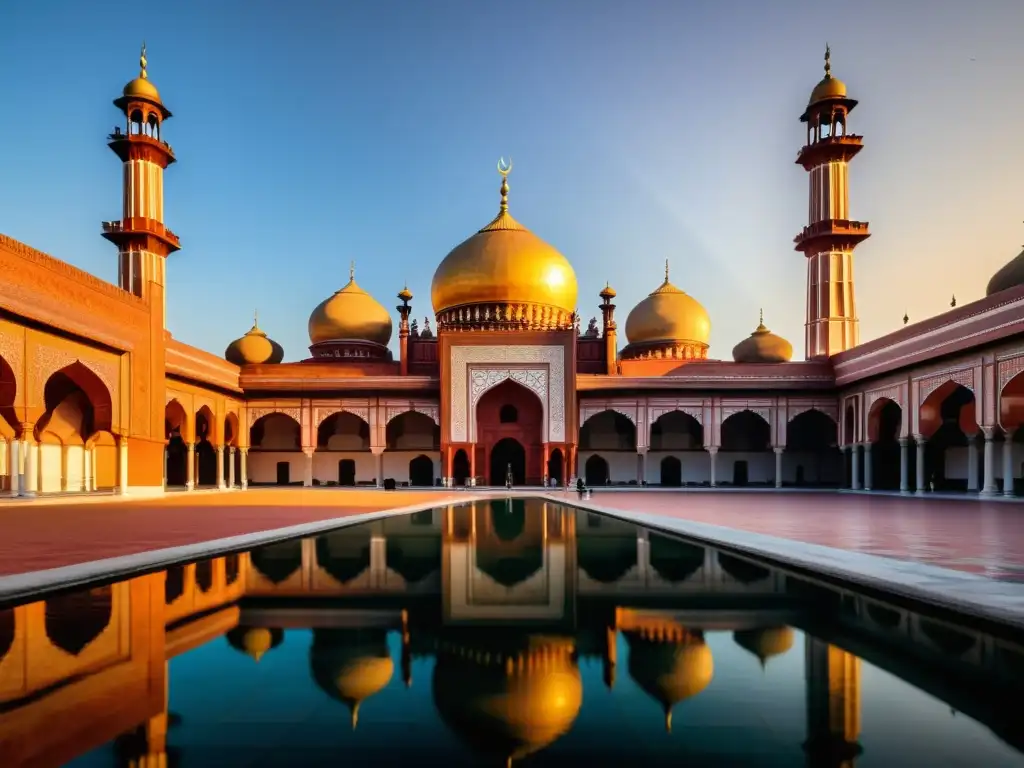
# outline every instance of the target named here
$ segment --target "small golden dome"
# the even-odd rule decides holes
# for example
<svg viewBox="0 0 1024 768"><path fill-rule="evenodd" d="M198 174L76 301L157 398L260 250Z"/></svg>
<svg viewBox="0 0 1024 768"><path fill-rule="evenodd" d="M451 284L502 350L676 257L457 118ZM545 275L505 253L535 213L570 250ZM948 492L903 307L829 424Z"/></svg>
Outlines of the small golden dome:
<svg viewBox="0 0 1024 768"><path fill-rule="evenodd" d="M695 299L669 282L669 268L666 261L665 279L662 285L634 307L627 317L625 331L628 342L632 344L666 341L687 341L705 345L709 343L710 331L710 318L704 307Z"/></svg>
<svg viewBox="0 0 1024 768"><path fill-rule="evenodd" d="M502 654L491 644L451 646L440 655L434 669L432 686L435 703L443 722L461 739L480 753L504 758L509 763L548 746L569 730L577 717L582 704L583 687L579 670L573 661L571 644L563 646L555 639L534 638L529 649L515 657L510 655L502 661Z"/></svg>
<svg viewBox="0 0 1024 768"><path fill-rule="evenodd" d="M370 341L386 347L391 338L393 326L391 317L387 310L369 294L355 283L353 266L350 270L350 280L346 285L316 307L310 317L308 325L309 338L313 344L336 340L353 340Z"/></svg>
<svg viewBox="0 0 1024 768"><path fill-rule="evenodd" d="M398 298L405 303L409 302L413 297L412 292L408 288L406 284L401 291L397 294L397 298Z"/></svg>
<svg viewBox="0 0 1024 768"><path fill-rule="evenodd" d="M125 85L122 92L124 97L128 99L141 99L158 104L162 104L159 92L155 86L148 80L146 50L145 42L143 43L139 60L140 68L140 75Z"/></svg>
<svg viewBox="0 0 1024 768"><path fill-rule="evenodd" d="M575 312L578 289L574 270L566 258L553 247L536 236L520 224L509 214L507 201L508 185L505 178L510 167L498 166L503 176L501 205L498 215L487 225L452 250L439 265L434 275L431 288L431 298L435 313L461 306L485 303L503 303L550 306L571 313Z"/></svg>
<svg viewBox="0 0 1024 768"><path fill-rule="evenodd" d="M249 627L239 626L234 628L227 633L227 639L230 645L245 653L257 662L270 650L280 645L283 640L283 631L279 628Z"/></svg>
<svg viewBox="0 0 1024 768"><path fill-rule="evenodd" d="M734 361L738 363L774 363L789 362L792 357L793 348L791 343L785 339L772 333L764 324L762 310L759 325L750 336L736 345L733 350Z"/></svg>
<svg viewBox="0 0 1024 768"><path fill-rule="evenodd" d="M737 631L733 633L734 641L741 647L757 656L763 665L770 658L783 655L793 647L795 634L792 628L787 626L780 626Z"/></svg>
<svg viewBox="0 0 1024 768"><path fill-rule="evenodd" d="M1007 263L993 274L987 286L986 295L992 295L1024 284L1024 250L1019 255Z"/></svg>
<svg viewBox="0 0 1024 768"><path fill-rule="evenodd" d="M642 690L661 704L665 710L667 730L671 730L671 711L675 704L699 694L710 684L714 673L713 657L710 649L703 640L692 640L684 642L663 642L644 638L634 633L625 633L630 646L628 669L630 675Z"/></svg>
<svg viewBox="0 0 1024 768"><path fill-rule="evenodd" d="M282 362L284 352L281 346L269 338L258 326L258 318L254 316L254 323L252 327L244 336L231 342L226 349L224 358L235 365L276 364Z"/></svg>
<svg viewBox="0 0 1024 768"><path fill-rule="evenodd" d="M831 75L830 52L830 47L826 46L824 67L825 71L825 75L821 81L817 84L813 90L808 103L809 106L821 101L832 99L845 99L847 96L847 91L845 83Z"/></svg>
<svg viewBox="0 0 1024 768"><path fill-rule="evenodd" d="M606 286L598 295L603 299L607 299L609 300L616 297L617 293L610 285L610 283L606 282Z"/></svg>
<svg viewBox="0 0 1024 768"><path fill-rule="evenodd" d="M372 630L315 630L314 642L310 652L310 660L314 679L318 686L333 698L340 700L350 708L353 729L357 726L359 706L362 702L385 688L393 677L394 664L388 650L385 633Z"/></svg>

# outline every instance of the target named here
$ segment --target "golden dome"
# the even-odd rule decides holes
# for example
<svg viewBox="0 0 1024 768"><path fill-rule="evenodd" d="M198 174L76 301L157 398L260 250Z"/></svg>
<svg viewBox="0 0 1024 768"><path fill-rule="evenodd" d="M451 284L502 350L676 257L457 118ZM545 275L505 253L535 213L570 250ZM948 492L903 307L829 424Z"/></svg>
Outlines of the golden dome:
<svg viewBox="0 0 1024 768"><path fill-rule="evenodd" d="M227 638L230 645L245 653L257 662L270 650L277 647L283 640L283 631L279 628L250 627L238 626L227 633Z"/></svg>
<svg viewBox="0 0 1024 768"><path fill-rule="evenodd" d="M808 103L809 106L821 101L832 99L847 99L847 91L845 83L831 75L830 54L830 47L826 45L825 58L825 75L821 81L817 84L813 90Z"/></svg>
<svg viewBox="0 0 1024 768"><path fill-rule="evenodd" d="M763 665L770 658L784 654L792 648L795 634L792 628L787 626L781 626L737 631L733 633L734 641L741 647L757 656Z"/></svg>
<svg viewBox="0 0 1024 768"><path fill-rule="evenodd" d="M310 317L308 325L309 338L313 344L336 340L353 340L370 341L386 347L391 338L393 325L391 317L387 310L369 294L355 283L353 266L350 270L350 280L346 285L316 307Z"/></svg>
<svg viewBox="0 0 1024 768"><path fill-rule="evenodd" d="M432 685L435 703L442 720L460 738L481 753L502 757L509 762L540 750L552 743L570 729L581 709L583 689L580 673L572 658L573 643L552 638L532 638L528 651L503 657L491 643L480 649L476 645L446 644L435 665Z"/></svg>
<svg viewBox="0 0 1024 768"><path fill-rule="evenodd" d="M662 285L634 307L627 317L625 331L628 342L632 344L666 341L685 341L708 345L710 335L710 319L708 313L698 301L670 283L668 265L666 261L665 281Z"/></svg>
<svg viewBox="0 0 1024 768"><path fill-rule="evenodd" d="M991 278L987 286L986 295L992 295L1024 284L1024 250L1019 255L1000 268Z"/></svg>
<svg viewBox="0 0 1024 768"><path fill-rule="evenodd" d="M703 691L711 682L714 672L713 656L710 649L703 640L691 640L683 642L667 642L644 638L637 634L625 633L630 646L628 669L630 675L643 690L663 706L666 717L666 729L671 730L671 711L674 705Z"/></svg>
<svg viewBox="0 0 1024 768"><path fill-rule="evenodd" d="M573 267L562 254L518 223L508 212L507 193L507 169L498 165L503 176L501 205L498 215L487 225L452 250L439 265L434 275L431 288L431 297L435 313L461 306L485 303L504 303L549 306L571 313L575 312L578 288Z"/></svg>
<svg viewBox="0 0 1024 768"><path fill-rule="evenodd" d="M139 60L140 72L139 76L125 85L122 92L124 97L128 99L141 99L158 104L162 104L159 92L155 86L148 80L146 50L145 42L143 43Z"/></svg>
<svg viewBox="0 0 1024 768"><path fill-rule="evenodd" d="M773 333L763 324L763 310L760 317L759 325L750 336L739 343L733 349L733 358L736 363L774 363L789 362L792 357L793 348L791 343L785 339Z"/></svg>
<svg viewBox="0 0 1024 768"><path fill-rule="evenodd" d="M389 684L394 672L394 665L389 653L385 633L372 630L316 630L310 656L313 677L318 686L333 698L340 700L350 708L353 729L357 726L359 705L365 700L382 690Z"/></svg>
<svg viewBox="0 0 1024 768"><path fill-rule="evenodd" d="M282 362L284 352L281 346L269 338L258 326L257 319L254 315L254 323L252 327L244 336L231 342L226 349L224 357L230 362L240 366L245 365L270 363L275 364Z"/></svg>

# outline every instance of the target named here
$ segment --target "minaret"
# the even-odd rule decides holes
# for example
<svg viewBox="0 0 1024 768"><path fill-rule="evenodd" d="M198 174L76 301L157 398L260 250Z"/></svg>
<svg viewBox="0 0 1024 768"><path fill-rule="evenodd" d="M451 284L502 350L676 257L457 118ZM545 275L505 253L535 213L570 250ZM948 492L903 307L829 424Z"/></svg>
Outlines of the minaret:
<svg viewBox="0 0 1024 768"><path fill-rule="evenodd" d="M124 132L117 126L109 136L109 147L123 162L123 218L119 221L103 222L103 236L119 248L119 287L150 302L152 311L159 309L165 318L164 288L166 283L165 257L180 249L180 240L164 225L163 172L175 159L172 149L162 138L162 124L172 113L163 105L158 91L148 78L146 48L143 43L140 59L140 75L124 87L122 96L112 102L124 113L126 120Z"/></svg>
<svg viewBox="0 0 1024 768"><path fill-rule="evenodd" d="M400 315L399 334L400 374L404 376L408 374L409 359L408 344L408 340L410 333L409 317L411 310L410 302L413 297L413 295L406 284L403 288L396 296L402 303L396 307Z"/></svg>
<svg viewBox="0 0 1024 768"><path fill-rule="evenodd" d="M796 250L803 252L807 259L805 354L807 360L825 358L858 345L858 325L854 288L853 251L858 244L869 236L868 223L851 220L849 208L848 163L862 148L862 136L847 134L847 116L859 102L848 98L845 84L831 75L830 49L826 47L824 77L813 90L809 103L800 120L807 124L807 143L800 151L796 160L809 174L809 223L795 239Z"/></svg>
<svg viewBox="0 0 1024 768"><path fill-rule="evenodd" d="M613 315L616 307L612 302L617 294L607 281L606 285L599 295L602 301L601 307L603 323L603 336L605 344L605 366L607 375L613 375L618 373L617 356L617 325Z"/></svg>

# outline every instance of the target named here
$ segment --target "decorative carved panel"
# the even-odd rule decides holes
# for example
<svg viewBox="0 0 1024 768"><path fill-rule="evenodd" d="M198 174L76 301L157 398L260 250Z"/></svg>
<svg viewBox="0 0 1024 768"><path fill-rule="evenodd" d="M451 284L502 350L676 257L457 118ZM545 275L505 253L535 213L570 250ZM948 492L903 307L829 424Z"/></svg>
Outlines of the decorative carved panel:
<svg viewBox="0 0 1024 768"><path fill-rule="evenodd" d="M658 406L650 408L649 413L649 421L652 426L661 417L674 411L678 411L690 416L703 426L703 408L700 406Z"/></svg>
<svg viewBox="0 0 1024 768"><path fill-rule="evenodd" d="M939 372L917 380L918 390L918 408L922 405L929 395L948 381L961 385L976 393L974 377L974 367L968 367L957 370L950 370Z"/></svg>
<svg viewBox="0 0 1024 768"><path fill-rule="evenodd" d="M12 369L19 389L24 386L24 339L17 335L0 332L0 355Z"/></svg>
<svg viewBox="0 0 1024 768"><path fill-rule="evenodd" d="M386 406L385 415L385 423L387 424L404 413L413 412L420 413L432 419L436 424L440 425L439 408L437 405L411 403L413 404L391 405Z"/></svg>
<svg viewBox="0 0 1024 768"><path fill-rule="evenodd" d="M66 349L40 345L36 351L36 359L33 368L33 392L40 396L46 383L52 375L72 364L78 362L97 375L107 388L115 415L118 411L119 397L119 365L113 362L99 361L80 357Z"/></svg>
<svg viewBox="0 0 1024 768"><path fill-rule="evenodd" d="M767 424L771 425L771 417L770 408L764 407L730 406L728 407L723 407L721 411L721 423L723 423L732 416L745 411L749 411L761 417Z"/></svg>
<svg viewBox="0 0 1024 768"><path fill-rule="evenodd" d="M1024 354L1018 354L1017 356L999 360L998 365L998 389L1000 393L1012 379L1024 370Z"/></svg>
<svg viewBox="0 0 1024 768"><path fill-rule="evenodd" d="M475 433L475 401L470 380L470 365L477 374L483 367L506 372L505 378L510 378L512 369L523 370L525 377L527 369L534 372L533 385L537 385L536 371L546 366L547 394L542 398L547 416L546 439L552 442L565 442L565 389L564 348L559 345L544 346L540 345L469 346L464 345L451 348L450 385L451 401L450 438L452 442L469 442L469 435ZM524 379L523 386L529 386Z"/></svg>
<svg viewBox="0 0 1024 768"><path fill-rule="evenodd" d="M279 413L288 416L292 418L301 425L301 408L297 407L263 407L251 408L248 409L248 428L251 429L254 424L261 418L268 415Z"/></svg>
<svg viewBox="0 0 1024 768"><path fill-rule="evenodd" d="M899 386L895 385L887 388L872 391L867 394L867 412L870 413L871 409L875 402L881 399L887 399L892 401L904 409L904 404Z"/></svg>

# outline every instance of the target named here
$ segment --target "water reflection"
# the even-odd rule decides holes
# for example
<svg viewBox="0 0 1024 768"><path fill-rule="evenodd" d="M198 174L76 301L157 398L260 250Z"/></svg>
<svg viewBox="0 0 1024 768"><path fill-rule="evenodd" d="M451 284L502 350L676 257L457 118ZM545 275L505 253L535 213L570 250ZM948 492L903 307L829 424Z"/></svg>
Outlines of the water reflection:
<svg viewBox="0 0 1024 768"><path fill-rule="evenodd" d="M586 758L596 763L674 764L694 757L737 765L867 766L912 763L1017 765L1021 717L998 702L1024 678L1024 654L1019 644L856 594L833 590L747 560L608 519L542 502L516 500L443 508L180 567L0 611L0 752L6 765L77 765L174 766L189 758L210 764L296 765L334 764L340 748L349 762L368 765L406 760L453 765L552 764ZM937 732L913 753L898 724ZM969 719L987 724L1003 742Z"/></svg>

